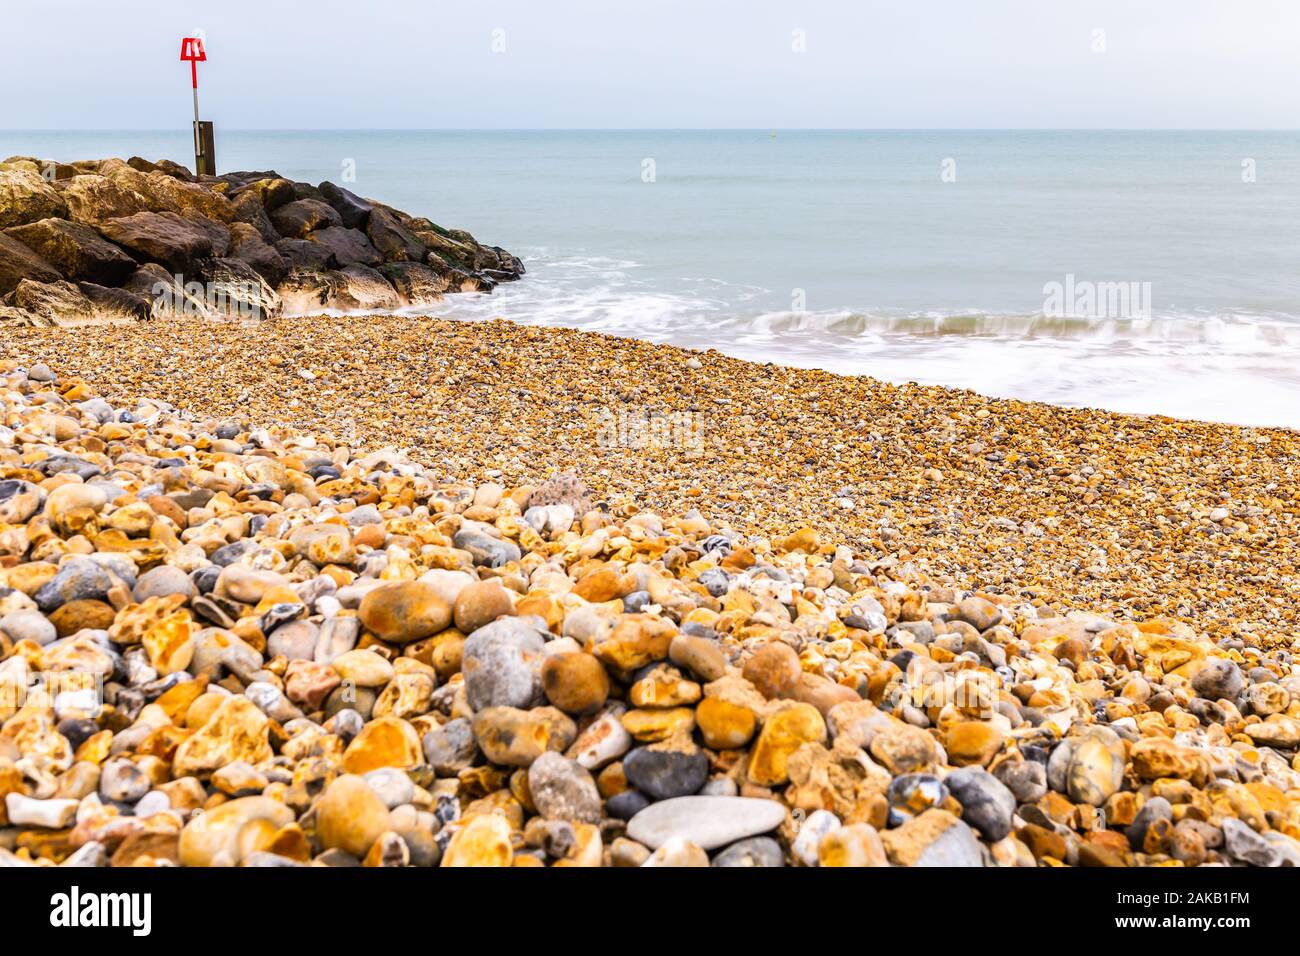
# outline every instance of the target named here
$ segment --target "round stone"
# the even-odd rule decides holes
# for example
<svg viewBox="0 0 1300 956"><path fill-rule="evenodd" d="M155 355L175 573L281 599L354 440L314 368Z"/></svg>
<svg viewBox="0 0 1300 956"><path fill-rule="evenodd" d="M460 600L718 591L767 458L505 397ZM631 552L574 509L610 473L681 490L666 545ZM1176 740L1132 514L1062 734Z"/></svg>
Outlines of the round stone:
<svg viewBox="0 0 1300 956"><path fill-rule="evenodd" d="M178 851L181 863L185 866L199 867L218 866L236 866L246 853L262 849L269 845L278 829L294 822L294 812L282 802L265 796L249 796L228 801L192 817L181 832Z"/></svg>
<svg viewBox="0 0 1300 956"><path fill-rule="evenodd" d="M945 734L944 745L951 763L959 767L970 765L987 766L1000 750L1003 742L1003 734L990 724L974 721L961 721L950 726Z"/></svg>
<svg viewBox="0 0 1300 956"><path fill-rule="evenodd" d="M774 868L785 867L784 856L780 844L770 837L755 837L734 843L715 856L712 862L712 867L731 868L736 867L753 868L757 867Z"/></svg>
<svg viewBox="0 0 1300 956"><path fill-rule="evenodd" d="M527 708L540 701L542 693L541 679L542 653L545 639L528 620L521 618L504 618L478 629L465 640L462 667L467 698L470 706L475 711L493 707Z"/></svg>
<svg viewBox="0 0 1300 956"><path fill-rule="evenodd" d="M132 594L135 601L142 602L154 597L165 597L175 594L182 595L187 601L196 595L196 589L189 575L175 565L160 565L143 573L137 580Z"/></svg>
<svg viewBox="0 0 1300 956"><path fill-rule="evenodd" d="M695 716L706 746L715 750L736 749L746 746L753 737L757 724L757 718L752 710L719 697L708 697L701 701L695 711Z"/></svg>
<svg viewBox="0 0 1300 956"><path fill-rule="evenodd" d="M528 789L540 815L549 820L561 820L578 823L598 823L601 818L601 799L594 780L584 767L552 750L539 756L530 766L528 772Z"/></svg>
<svg viewBox="0 0 1300 956"><path fill-rule="evenodd" d="M787 698L793 696L802 673L797 653L789 645L779 642L772 642L761 647L744 663L743 676L755 686L768 699Z"/></svg>
<svg viewBox="0 0 1300 956"><path fill-rule="evenodd" d="M406 644L442 631L450 625L452 617L451 609L433 586L417 581L408 581L383 585L367 592L358 609L358 616L365 627L383 640L391 643Z"/></svg>
<svg viewBox="0 0 1300 956"><path fill-rule="evenodd" d="M786 808L777 801L757 798L714 796L682 796L651 804L630 820L627 831L629 837L655 850L673 838L678 837L710 850L776 829L786 819Z"/></svg>
<svg viewBox="0 0 1300 956"><path fill-rule="evenodd" d="M953 772L943 779L944 785L962 806L962 819L977 830L987 841L996 842L1005 838L1010 832L1016 801L1012 792L992 774L981 768L969 767Z"/></svg>
<svg viewBox="0 0 1300 956"><path fill-rule="evenodd" d="M419 765L424 758L418 733L411 724L401 718L386 716L376 718L367 723L350 743L344 753L344 766L349 774L364 774L383 767L410 768Z"/></svg>
<svg viewBox="0 0 1300 956"><path fill-rule="evenodd" d="M623 761L623 769L629 783L654 800L662 800L695 794L706 782L709 766L706 754L697 748L663 744L656 744L632 750Z"/></svg>
<svg viewBox="0 0 1300 956"><path fill-rule="evenodd" d="M604 667L595 657L585 652L576 651L548 656L543 662L541 668L541 683L547 698L554 706L572 715L579 715L596 712L604 703L609 693L609 679Z"/></svg>
<svg viewBox="0 0 1300 956"><path fill-rule="evenodd" d="M361 776L346 774L335 779L318 799L315 805L317 835L323 847L340 849L361 859L383 833L391 828L388 808L380 797Z"/></svg>
<svg viewBox="0 0 1300 956"><path fill-rule="evenodd" d="M58 636L56 628L41 612L32 609L12 611L0 618L0 631L5 632L13 642L31 641L39 645L51 644Z"/></svg>
<svg viewBox="0 0 1300 956"><path fill-rule="evenodd" d="M1245 680L1239 667L1232 661L1222 658L1209 658L1192 678L1192 685L1199 696L1211 700L1236 700L1245 688Z"/></svg>
<svg viewBox="0 0 1300 956"><path fill-rule="evenodd" d="M501 617L514 614L514 603L510 593L496 580L474 582L460 590L454 605L454 620L456 628L465 634L469 634Z"/></svg>

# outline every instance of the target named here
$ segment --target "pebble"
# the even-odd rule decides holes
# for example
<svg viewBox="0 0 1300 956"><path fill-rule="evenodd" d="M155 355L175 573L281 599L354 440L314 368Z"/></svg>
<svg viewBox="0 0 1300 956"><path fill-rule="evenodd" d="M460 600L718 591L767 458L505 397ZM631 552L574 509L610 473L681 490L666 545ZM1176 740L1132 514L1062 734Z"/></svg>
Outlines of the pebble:
<svg viewBox="0 0 1300 956"><path fill-rule="evenodd" d="M704 752L692 746L680 748L674 745L657 744L633 749L623 761L623 770L631 784L654 800L665 800L694 794L703 786L708 774L708 759Z"/></svg>
<svg viewBox="0 0 1300 956"><path fill-rule="evenodd" d="M988 591L934 573L962 562L936 546L967 534L924 505L924 523L904 506L916 477L872 473L868 484L814 498L852 497L860 537L785 518L796 496L783 491L715 500L708 489L680 511L659 513L629 489L613 454L595 492L578 479L471 461L484 448L466 433L436 455L346 447L326 436L229 417L238 404L191 376L221 415L183 414L146 396L128 406L100 397L72 372L42 387L0 357L0 685L34 688L21 706L0 706L0 791L13 860L106 860L109 865L645 865L789 865L1269 865L1296 860L1299 730L1290 620L1281 608L1225 631L1224 600L1166 578L1159 590L1134 566L1120 588L1105 568L1070 580L1069 602L1023 580L1070 539L1084 493L1110 517L1134 506L1110 480L1073 482L1055 461L1080 454L1074 440L1017 445L1008 417L986 418L978 439L1010 461L1013 445L1037 464L995 474L1046 492L1013 508L1052 532L1041 536L984 522L980 566ZM1238 562L1223 541L1290 541L1284 484L1249 491L1234 474L1220 476L1234 509L1218 526L1216 567L1233 568L1241 609L1276 571ZM945 478L925 491L978 517L984 502L963 498L990 461L945 441ZM1137 524L1115 525L1176 567L1196 525L1171 509L1159 542ZM675 497L678 463L661 461L653 491ZM172 387L144 372L116 395ZM350 361L342 352L336 369L310 368L333 388ZM95 353L97 332L87 326L75 362ZM51 698L31 678L53 674L65 682ZM982 484L982 495L1007 503L1002 484ZM0 354L27 347L22 329ZM1125 419L1129 430L1174 427ZM863 400L888 420L893 404ZM732 480L715 467L710 489Z"/></svg>
<svg viewBox="0 0 1300 956"><path fill-rule="evenodd" d="M804 703L791 703L768 717L753 748L747 774L752 783L768 786L784 783L788 778L788 762L793 753L808 742L819 743L827 737L824 719L815 707Z"/></svg>
<svg viewBox="0 0 1300 956"><path fill-rule="evenodd" d="M513 854L511 842L511 828L505 818L494 814L488 814L474 817L456 831L441 858L441 867L506 867L511 865Z"/></svg>
<svg viewBox="0 0 1300 956"><path fill-rule="evenodd" d="M987 723L972 721L960 721L949 727L945 735L944 747L953 765L961 767L971 765L987 766L1001 749L1003 742L1003 734L996 728Z"/></svg>
<svg viewBox="0 0 1300 956"><path fill-rule="evenodd" d="M823 839L818 848L818 865L824 867L881 867L890 865L879 832L868 824L851 824L831 831Z"/></svg>
<svg viewBox="0 0 1300 956"><path fill-rule="evenodd" d="M706 850L711 850L776 829L785 820L786 812L780 804L769 800L731 796L684 796L659 801L648 806L630 820L626 831L631 838L655 850L673 837L680 837Z"/></svg>
<svg viewBox="0 0 1300 956"><path fill-rule="evenodd" d="M744 867L764 867L777 868L785 866L785 856L780 844L774 839L767 837L754 837L733 844L716 855L712 861L712 866L721 868Z"/></svg>
<svg viewBox="0 0 1300 956"><path fill-rule="evenodd" d="M383 585L367 592L358 609L358 616L363 626L382 640L397 644L407 644L444 630L451 622L451 608L432 586L419 581L406 581Z"/></svg>
<svg viewBox="0 0 1300 956"><path fill-rule="evenodd" d="M470 721L464 718L456 718L427 732L421 740L426 761L437 775L447 777L454 776L473 765L478 749Z"/></svg>
<svg viewBox="0 0 1300 956"><path fill-rule="evenodd" d="M889 859L894 865L932 867L978 867L984 864L979 842L971 828L945 810L932 809L895 829L886 831L882 836Z"/></svg>
<svg viewBox="0 0 1300 956"><path fill-rule="evenodd" d="M601 797L589 772L579 764L553 751L548 751L533 761L528 770L528 785L530 794L539 814L546 819L595 824L601 820Z"/></svg>
<svg viewBox="0 0 1300 956"><path fill-rule="evenodd" d="M538 702L542 694L541 674L542 650L546 639L530 623L521 618L507 618L479 628L465 640L462 666L468 703L474 711L498 707L527 708Z"/></svg>
<svg viewBox="0 0 1300 956"><path fill-rule="evenodd" d="M1226 852L1233 860L1253 866L1270 867L1281 865L1281 855L1275 847L1244 823L1234 818L1228 817L1222 823Z"/></svg>
<svg viewBox="0 0 1300 956"><path fill-rule="evenodd" d="M182 595L187 601L196 595L196 589L190 577L181 569L172 565L161 565L145 572L138 577L132 592L134 600L142 603L152 598L166 597L172 595Z"/></svg>
<svg viewBox="0 0 1300 956"><path fill-rule="evenodd" d="M995 843L1003 839L1009 834L1017 804L1013 793L992 774L981 768L967 767L954 771L945 777L943 783L962 808L961 819L978 831L986 840Z"/></svg>
<svg viewBox="0 0 1300 956"><path fill-rule="evenodd" d="M641 866L648 867L708 867L710 862L706 852L700 847L680 838L673 838L655 850Z"/></svg>
<svg viewBox="0 0 1300 956"><path fill-rule="evenodd" d="M842 821L833 813L826 810L818 810L810 814L800 825L791 846L791 852L795 859L804 866L812 867L818 865L820 848L824 839L842 827Z"/></svg>
<svg viewBox="0 0 1300 956"><path fill-rule="evenodd" d="M32 609L12 611L0 618L0 631L4 632L14 642L29 641L42 646L52 643L58 636L55 626L39 611Z"/></svg>
<svg viewBox="0 0 1300 956"><path fill-rule="evenodd" d="M610 689L610 681L603 665L592 655L579 651L549 655L542 664L540 676L543 689L549 702L567 713L575 716L595 712L606 702Z"/></svg>
<svg viewBox="0 0 1300 956"><path fill-rule="evenodd" d="M6 812L11 825L28 825L51 829L60 829L70 826L76 816L79 804L77 799L39 799L28 797L16 792L8 792L5 797Z"/></svg>
<svg viewBox="0 0 1300 956"><path fill-rule="evenodd" d="M1192 685L1200 696L1212 700L1236 700L1245 687L1245 680L1238 666L1229 660L1218 658L1211 658L1197 671L1192 680Z"/></svg>
<svg viewBox="0 0 1300 956"><path fill-rule="evenodd" d="M459 590L454 602L454 621L456 627L467 635L501 617L514 614L514 602L509 593L498 581L476 581Z"/></svg>
<svg viewBox="0 0 1300 956"><path fill-rule="evenodd" d="M119 758L105 762L99 780L99 793L105 800L127 803L134 803L142 798L150 791L152 783L148 776L135 764L127 759Z"/></svg>
<svg viewBox="0 0 1300 956"><path fill-rule="evenodd" d="M529 710L509 707L489 707L475 713L471 726L477 744L489 761L505 766L527 767L546 751L564 751L573 741L576 734L576 725L562 712L552 707L540 707Z"/></svg>
<svg viewBox="0 0 1300 956"><path fill-rule="evenodd" d="M195 867L222 866L237 866L246 855L265 849L273 843L276 832L294 822L294 812L285 804L266 796L249 796L228 801L192 817L181 832L177 852L181 865Z"/></svg>
<svg viewBox="0 0 1300 956"><path fill-rule="evenodd" d="M336 848L362 859L380 837L390 829L389 809L381 798L362 777L346 773L330 783L316 803L316 825L319 838L324 848Z"/></svg>

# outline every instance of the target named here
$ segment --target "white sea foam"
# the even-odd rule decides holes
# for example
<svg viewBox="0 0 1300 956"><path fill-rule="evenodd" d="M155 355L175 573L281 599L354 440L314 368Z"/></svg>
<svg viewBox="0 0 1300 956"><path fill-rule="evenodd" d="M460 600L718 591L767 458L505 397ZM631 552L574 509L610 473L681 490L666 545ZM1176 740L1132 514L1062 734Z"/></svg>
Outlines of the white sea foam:
<svg viewBox="0 0 1300 956"><path fill-rule="evenodd" d="M671 289L643 274L635 261L545 254L528 261L529 275L523 282L501 287L495 295L452 296L429 312L466 321L500 316L521 324L565 326L698 348L714 348L741 358L873 376L886 380L969 388L988 395L1250 425L1300 427L1300 321L1278 314L1167 312L1140 319L1094 319L962 310L762 311L752 304L771 295L766 289L684 277Z"/></svg>

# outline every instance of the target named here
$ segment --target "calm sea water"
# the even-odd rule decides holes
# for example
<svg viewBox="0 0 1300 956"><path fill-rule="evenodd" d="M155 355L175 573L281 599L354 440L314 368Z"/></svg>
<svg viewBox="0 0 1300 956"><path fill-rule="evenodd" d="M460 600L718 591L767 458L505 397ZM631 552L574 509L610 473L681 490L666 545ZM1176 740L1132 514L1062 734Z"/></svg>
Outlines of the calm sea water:
<svg viewBox="0 0 1300 956"><path fill-rule="evenodd" d="M524 323L564 325L724 351L748 358L907 381L967 387L992 395L1240 423L1300 427L1300 132L882 131L218 132L221 169L274 169L294 179L344 181L355 168L354 189L522 254L530 275L492 296L454 296L436 311L463 320L500 316ZM135 154L189 162L190 134L178 132L0 132L0 156L16 153L61 159ZM1075 289L1120 282L1131 296L1061 309L1048 293L1068 283Z"/></svg>

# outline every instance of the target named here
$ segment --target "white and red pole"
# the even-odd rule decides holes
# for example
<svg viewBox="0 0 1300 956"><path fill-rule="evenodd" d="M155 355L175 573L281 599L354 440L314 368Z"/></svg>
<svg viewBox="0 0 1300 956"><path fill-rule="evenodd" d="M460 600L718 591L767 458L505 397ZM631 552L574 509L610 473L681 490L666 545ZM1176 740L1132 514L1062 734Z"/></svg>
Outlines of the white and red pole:
<svg viewBox="0 0 1300 956"><path fill-rule="evenodd" d="M194 114L195 174L214 174L215 170L212 158L205 149L199 110L197 87L197 64L207 60L202 37L184 37L182 41L180 60L191 64L192 88Z"/></svg>

